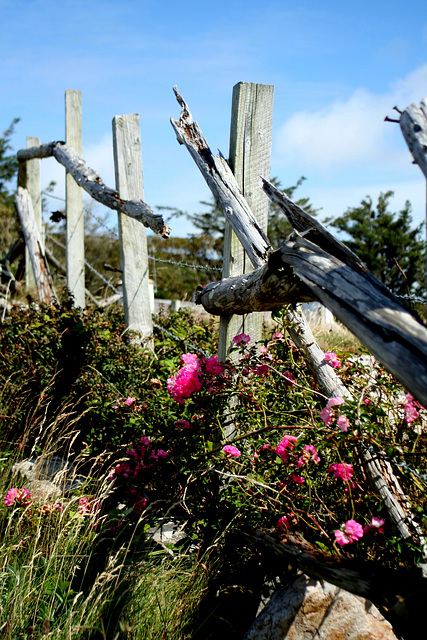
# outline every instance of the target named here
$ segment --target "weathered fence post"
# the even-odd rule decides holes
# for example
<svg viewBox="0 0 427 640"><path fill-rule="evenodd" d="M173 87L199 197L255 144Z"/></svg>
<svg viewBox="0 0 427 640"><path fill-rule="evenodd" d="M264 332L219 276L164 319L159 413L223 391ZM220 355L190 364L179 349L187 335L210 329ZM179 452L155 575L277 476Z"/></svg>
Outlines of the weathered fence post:
<svg viewBox="0 0 427 640"><path fill-rule="evenodd" d="M42 233L41 191L41 159L33 159L19 164L18 185L27 190L31 198L35 222L37 228L41 236L42 243L43 242ZM25 255L26 268L25 277L27 287L35 287L34 275L28 248L26 246ZM27 136L27 148L40 145L40 138Z"/></svg>
<svg viewBox="0 0 427 640"><path fill-rule="evenodd" d="M240 82L233 89L229 159L229 163L244 196L262 231L267 233L269 199L263 191L261 177L269 176L270 166L274 86ZM243 332L250 335L252 344L261 338L263 317L263 313L253 313L242 316L220 317L219 357L221 361L227 357L233 337ZM239 240L227 221L225 232L223 278L246 273L252 271L253 267L247 257Z"/></svg>
<svg viewBox="0 0 427 640"><path fill-rule="evenodd" d="M66 251L67 287L73 296L75 306L84 309L85 305L85 274L84 251L84 229L83 196L82 189L75 181L68 171L66 177ZM82 156L82 97L80 91L66 90L65 95L66 135L66 144L78 154Z"/></svg>
<svg viewBox="0 0 427 640"><path fill-rule="evenodd" d="M153 328L150 303L148 253L145 227L139 222L119 212L118 219L121 260L123 275L123 299L126 325L131 330L139 333L143 339L152 336ZM137 114L117 116L113 119L113 138L116 186L120 198L127 200L143 200L143 175L139 118Z"/></svg>
<svg viewBox="0 0 427 640"><path fill-rule="evenodd" d="M57 300L55 292L52 283L47 262L45 258L44 251L42 246L41 235L38 228L29 191L19 185L15 199L15 203L21 223L26 245L31 262L33 273L33 277L37 291L39 302L55 303Z"/></svg>

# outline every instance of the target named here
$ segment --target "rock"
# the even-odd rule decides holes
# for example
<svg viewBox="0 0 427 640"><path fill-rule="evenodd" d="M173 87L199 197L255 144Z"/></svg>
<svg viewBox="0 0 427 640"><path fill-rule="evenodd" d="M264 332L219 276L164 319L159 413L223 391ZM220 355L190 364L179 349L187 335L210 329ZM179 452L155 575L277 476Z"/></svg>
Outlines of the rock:
<svg viewBox="0 0 427 640"><path fill-rule="evenodd" d="M356 596L329 583L308 578L302 574L290 585L276 592L246 634L243 640L391 640L397 640L390 623L384 619L378 610L369 600Z"/></svg>
<svg viewBox="0 0 427 640"><path fill-rule="evenodd" d="M29 482L26 487L37 501L49 500L54 500L60 495L62 495L76 488L84 482L84 477L76 475L75 466L68 461L58 456L47 456L49 457L33 458L24 460L13 465L11 473L23 475Z"/></svg>

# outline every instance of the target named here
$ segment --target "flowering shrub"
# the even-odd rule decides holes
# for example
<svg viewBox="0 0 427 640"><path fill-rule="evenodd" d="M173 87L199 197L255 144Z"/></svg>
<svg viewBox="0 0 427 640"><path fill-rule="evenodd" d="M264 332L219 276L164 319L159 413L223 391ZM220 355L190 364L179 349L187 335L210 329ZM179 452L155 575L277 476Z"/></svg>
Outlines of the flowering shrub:
<svg viewBox="0 0 427 640"><path fill-rule="evenodd" d="M42 321L33 310L28 323L36 338L40 356L28 365L28 350L15 360L20 377L31 370L31 384L37 393L34 434L61 393L68 389L70 399L78 399L76 412L82 415L77 443L102 456L104 449L114 450L115 462L109 472L111 497L101 505L100 512L110 514L106 527L112 536L122 536L141 519L146 527L155 526L165 515L185 521L190 540L208 544L219 530L228 530L230 523L243 529L261 528L294 531L324 550L380 559L391 564L396 560L396 542L380 497L376 495L360 459L360 443L371 444L398 464L405 463L421 473L427 472L424 452L427 440L422 421L426 413L378 364L365 365L355 353L325 352L325 365L337 368L355 399L325 397L312 376L304 353L290 340L285 323L259 346L245 333L234 338L231 362L220 363L215 353L216 335L210 326L192 318L184 312L158 319L166 329L180 336L180 342L173 342L158 331L155 336L155 358L128 340L120 317L97 314L82 318L74 311L66 311L60 322L55 311L42 310L48 319ZM48 347L56 360L72 366L67 379L61 379L59 389L39 387L39 360L49 363ZM421 515L426 503L412 473L395 467L405 491ZM92 498L82 498L77 511L82 517L94 511ZM59 327L72 341L79 335L79 357L73 358L73 347L59 336ZM6 342L20 344L14 327L9 327ZM45 323L52 345L46 344L37 323ZM25 412L3 411L2 415L23 416ZM192 344L206 354L192 353ZM234 439L229 441L229 432L234 430Z"/></svg>

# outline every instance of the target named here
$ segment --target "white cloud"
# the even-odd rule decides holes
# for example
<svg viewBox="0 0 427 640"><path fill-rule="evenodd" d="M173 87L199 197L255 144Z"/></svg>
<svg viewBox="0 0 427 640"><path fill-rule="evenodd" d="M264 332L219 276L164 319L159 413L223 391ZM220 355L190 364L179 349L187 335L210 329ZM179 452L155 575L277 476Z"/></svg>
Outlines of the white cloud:
<svg viewBox="0 0 427 640"><path fill-rule="evenodd" d="M275 154L280 163L301 165L304 172L314 169L329 174L365 164L367 168L377 166L390 169L395 168L408 160L408 153L397 125L384 122L385 115L398 117L392 108L396 105L402 109L412 102L419 102L427 93L427 63L391 85L389 92L382 94L376 94L359 87L347 100L335 101L316 111L305 110L295 113L280 127L276 143Z"/></svg>

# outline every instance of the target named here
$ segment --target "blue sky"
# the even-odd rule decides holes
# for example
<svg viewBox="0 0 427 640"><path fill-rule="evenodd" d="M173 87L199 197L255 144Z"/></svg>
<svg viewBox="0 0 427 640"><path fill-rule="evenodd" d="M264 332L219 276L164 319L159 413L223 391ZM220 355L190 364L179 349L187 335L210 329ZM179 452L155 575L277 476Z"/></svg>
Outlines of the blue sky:
<svg viewBox="0 0 427 640"><path fill-rule="evenodd" d="M83 156L109 186L114 186L111 132L111 120L117 114L140 113L144 176L145 201L152 206L169 205L193 212L201 209L198 201L209 199L210 193L187 151L177 143L168 118L180 115L171 87L177 84L212 148L227 156L232 88L239 81L273 84L275 89L271 175L279 178L284 186L293 185L302 174L308 178L299 190L327 215L337 216L369 194L375 199L381 191L394 190L393 208L399 209L408 198L412 202L414 219L418 224L425 219L426 184L420 169L413 165L398 125L383 122L386 115L393 116L393 106L402 108L427 96L427 9L422 0L337 2L332 0L292 2L286 0L194 2L131 0L108 2L97 0L0 0L0 90L0 132L16 117L21 118L12 141L15 149L26 146L26 135L39 137L43 142L64 139L64 90L81 89L83 98ZM57 195L64 195L64 171L52 158L42 162L43 187L52 179L58 180ZM173 222L173 236L184 235L192 229L181 219Z"/></svg>

